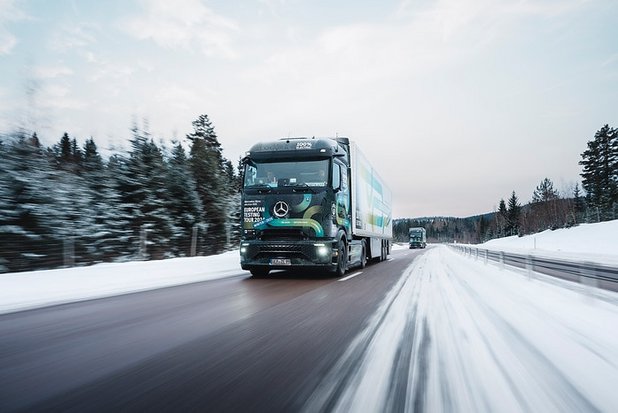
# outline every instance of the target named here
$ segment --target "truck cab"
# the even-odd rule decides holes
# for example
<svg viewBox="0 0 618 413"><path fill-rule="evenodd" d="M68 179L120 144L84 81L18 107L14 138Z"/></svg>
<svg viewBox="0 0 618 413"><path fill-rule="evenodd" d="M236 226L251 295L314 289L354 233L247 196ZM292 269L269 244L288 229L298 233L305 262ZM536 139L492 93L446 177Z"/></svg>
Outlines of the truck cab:
<svg viewBox="0 0 618 413"><path fill-rule="evenodd" d="M426 248L426 229L422 227L409 228L409 249L420 248Z"/></svg>
<svg viewBox="0 0 618 413"><path fill-rule="evenodd" d="M242 195L242 228L240 252L241 267L256 276L265 275L272 269L288 269L292 267L319 267L326 270L343 274L349 265L349 245L352 238L351 227L351 203L349 179L350 155L347 139L288 138L276 141L255 144L247 153L243 160L244 168Z"/></svg>

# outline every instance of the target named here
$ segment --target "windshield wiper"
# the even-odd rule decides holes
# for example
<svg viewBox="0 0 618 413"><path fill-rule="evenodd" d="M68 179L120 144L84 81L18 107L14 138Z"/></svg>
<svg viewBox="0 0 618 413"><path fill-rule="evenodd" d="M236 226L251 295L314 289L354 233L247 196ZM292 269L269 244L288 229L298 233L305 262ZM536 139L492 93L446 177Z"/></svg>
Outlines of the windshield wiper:
<svg viewBox="0 0 618 413"><path fill-rule="evenodd" d="M314 188L310 186L306 183L300 183L292 185L289 186L293 186L294 193L295 192L300 189L304 192L305 189L309 189L312 193L316 193L315 192Z"/></svg>
<svg viewBox="0 0 618 413"><path fill-rule="evenodd" d="M255 185L250 185L245 187L245 189L253 189L257 190L261 193L265 191L266 192L270 192L272 191L272 187L266 184L253 184Z"/></svg>

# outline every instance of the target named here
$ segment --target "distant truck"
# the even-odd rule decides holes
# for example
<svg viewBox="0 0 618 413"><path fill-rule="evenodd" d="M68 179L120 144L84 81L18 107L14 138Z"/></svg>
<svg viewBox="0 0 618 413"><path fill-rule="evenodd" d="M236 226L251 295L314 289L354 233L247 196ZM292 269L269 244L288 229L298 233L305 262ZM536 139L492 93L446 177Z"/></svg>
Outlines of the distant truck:
<svg viewBox="0 0 618 413"><path fill-rule="evenodd" d="M390 253L392 234L391 192L354 143L347 138L290 138L255 144L246 154L242 161L244 165L242 196L240 259L241 267L256 276L264 276L274 269L316 268L343 275L347 269L356 266L363 268L368 260L384 261Z"/></svg>
<svg viewBox="0 0 618 413"><path fill-rule="evenodd" d="M425 228L419 227L409 229L409 249L420 248L426 248L426 232Z"/></svg>

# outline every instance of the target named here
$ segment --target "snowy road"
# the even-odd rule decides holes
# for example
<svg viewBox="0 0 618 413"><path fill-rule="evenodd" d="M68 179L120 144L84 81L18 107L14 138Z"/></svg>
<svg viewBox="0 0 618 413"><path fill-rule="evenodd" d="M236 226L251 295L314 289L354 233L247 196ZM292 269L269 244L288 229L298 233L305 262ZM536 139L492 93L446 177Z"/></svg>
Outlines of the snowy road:
<svg viewBox="0 0 618 413"><path fill-rule="evenodd" d="M248 279L245 275L169 288L2 315L0 319L0 411L55 409L65 411L150 411L156 409L227 411L352 411L373 412L396 411L612 412L618 404L618 333L618 295L542 276L510 271L455 254L444 246L422 251L395 250L390 261L349 273L345 280L281 274L269 279Z"/></svg>
<svg viewBox="0 0 618 413"><path fill-rule="evenodd" d="M571 284L540 275L529 278L522 272L504 271L493 265L486 266L469 258L461 257L445 247L439 247L420 257L410 267L356 343L331 371L306 407L306 411L332 410L339 411L380 411L543 412L613 412L618 404L618 395L615 390L618 383L618 295Z"/></svg>

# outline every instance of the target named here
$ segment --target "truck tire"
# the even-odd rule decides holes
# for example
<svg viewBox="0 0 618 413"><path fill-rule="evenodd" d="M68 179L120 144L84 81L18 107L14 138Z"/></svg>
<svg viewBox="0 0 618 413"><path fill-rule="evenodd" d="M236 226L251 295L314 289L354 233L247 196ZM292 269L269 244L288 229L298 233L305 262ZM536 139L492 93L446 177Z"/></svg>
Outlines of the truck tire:
<svg viewBox="0 0 618 413"><path fill-rule="evenodd" d="M253 278L259 278L267 276L270 270L267 268L254 268L250 270L250 274L251 273Z"/></svg>
<svg viewBox="0 0 618 413"><path fill-rule="evenodd" d="M360 269L364 269L366 266L367 262L367 258L366 245L364 240L362 243L361 253L360 264Z"/></svg>
<svg viewBox="0 0 618 413"><path fill-rule="evenodd" d="M335 270L335 275L340 277L344 275L346 271L347 267L347 247L346 243L342 237L338 243L337 247L338 249L338 253L337 266Z"/></svg>

